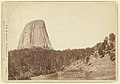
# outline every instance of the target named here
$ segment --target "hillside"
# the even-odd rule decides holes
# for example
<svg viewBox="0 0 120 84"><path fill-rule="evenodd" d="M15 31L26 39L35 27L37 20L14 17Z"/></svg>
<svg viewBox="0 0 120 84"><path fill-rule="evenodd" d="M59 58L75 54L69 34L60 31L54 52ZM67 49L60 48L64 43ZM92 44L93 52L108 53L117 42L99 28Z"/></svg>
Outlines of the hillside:
<svg viewBox="0 0 120 84"><path fill-rule="evenodd" d="M115 54L115 51L111 51L109 55L109 53L104 55L105 56L101 58L100 59L99 54L96 58L95 55L91 55L89 59L89 62L88 63L84 63L82 60L78 60L74 62L61 73L63 74L59 76L59 79L73 79L73 75L71 75L72 74L74 74L74 72L78 74L76 74L76 75L78 79L90 79L88 80L97 79L102 79L100 80L105 79L110 79L114 80L116 77L115 73L116 69L115 64L116 66L115 61L114 59L114 61L110 59L112 54L116 55ZM70 74L69 78L68 76L67 78L65 74L67 73L71 73ZM83 73L80 78L80 75L78 73Z"/></svg>

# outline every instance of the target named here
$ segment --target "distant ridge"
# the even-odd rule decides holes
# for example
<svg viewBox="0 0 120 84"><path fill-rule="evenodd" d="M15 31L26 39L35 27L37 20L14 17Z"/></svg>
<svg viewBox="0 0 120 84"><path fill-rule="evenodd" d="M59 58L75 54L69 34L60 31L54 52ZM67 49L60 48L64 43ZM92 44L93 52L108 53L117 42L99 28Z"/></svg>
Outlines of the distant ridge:
<svg viewBox="0 0 120 84"><path fill-rule="evenodd" d="M53 49L49 39L49 36L48 36L46 28L45 23L43 20L36 20L29 22L24 28L24 29L22 33L19 41L17 49L18 47L18 49L31 48L36 47L40 47L44 49Z"/></svg>

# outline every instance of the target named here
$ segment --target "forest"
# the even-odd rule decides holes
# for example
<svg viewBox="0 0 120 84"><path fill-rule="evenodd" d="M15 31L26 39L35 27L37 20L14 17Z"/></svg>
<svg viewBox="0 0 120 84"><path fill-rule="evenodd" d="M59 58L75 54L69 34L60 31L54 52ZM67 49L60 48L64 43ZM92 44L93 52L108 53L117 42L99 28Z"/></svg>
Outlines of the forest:
<svg viewBox="0 0 120 84"><path fill-rule="evenodd" d="M94 46L93 47L89 47L81 49L71 49L59 50L45 49L38 47L34 47L29 49L25 48L26 49L20 49L12 50L8 52L8 79L11 80L26 80L31 78L29 77L33 77L36 76L49 74L59 72L57 71L62 71L73 62L77 60L83 60L84 63L87 63L89 60L89 56L94 55L98 52L99 56L103 57L106 52L106 50L108 54L110 50L115 50L115 34L112 33L111 32L107 38L106 36L102 43L101 41ZM115 60L115 56L110 58L112 59L110 60Z"/></svg>

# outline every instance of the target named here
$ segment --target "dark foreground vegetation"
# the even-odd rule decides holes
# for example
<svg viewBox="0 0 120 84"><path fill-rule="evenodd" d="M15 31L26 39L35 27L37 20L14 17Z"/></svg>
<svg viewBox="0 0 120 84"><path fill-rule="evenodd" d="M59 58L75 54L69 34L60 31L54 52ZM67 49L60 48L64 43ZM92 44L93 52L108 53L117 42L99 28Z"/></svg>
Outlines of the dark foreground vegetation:
<svg viewBox="0 0 120 84"><path fill-rule="evenodd" d="M40 48L36 48L26 49L15 50L9 51L8 56L8 79L11 80L30 80L30 77L36 76L49 74L64 70L64 68L68 66L73 62L77 60L82 59L84 63L87 63L89 60L89 56L93 55L94 54L95 56L97 51L98 53L101 58L105 56L103 55L106 53L110 53L111 50L115 50L115 36L112 32L109 36L110 37L106 37L103 42L97 43L94 47L81 49L67 49L62 51L58 50L46 50L39 47ZM110 58L112 62L113 61L115 60L115 55L113 54L111 54Z"/></svg>

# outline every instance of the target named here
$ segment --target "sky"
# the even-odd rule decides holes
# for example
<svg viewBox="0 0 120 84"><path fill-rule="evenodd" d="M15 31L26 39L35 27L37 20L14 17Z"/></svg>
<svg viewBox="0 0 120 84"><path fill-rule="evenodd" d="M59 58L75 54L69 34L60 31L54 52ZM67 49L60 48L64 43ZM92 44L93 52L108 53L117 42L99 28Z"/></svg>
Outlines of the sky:
<svg viewBox="0 0 120 84"><path fill-rule="evenodd" d="M67 48L73 49L80 48L93 47L97 43L103 41L104 38L110 34L108 33L112 33L112 32L116 34L117 24L117 10L116 3L114 2L4 2L2 5L2 23L3 21L6 26L7 24L7 39L8 45L7 43L8 50L18 49L17 48L17 46L22 32L26 24L34 20L44 20L46 27L50 40L51 43L54 49L58 50L69 49Z"/></svg>

